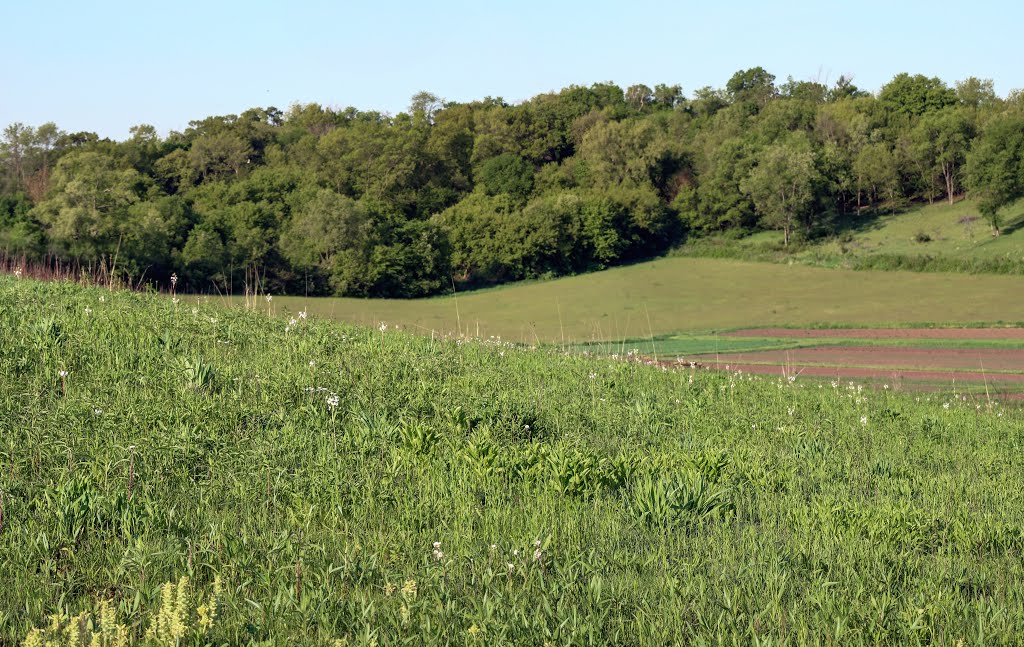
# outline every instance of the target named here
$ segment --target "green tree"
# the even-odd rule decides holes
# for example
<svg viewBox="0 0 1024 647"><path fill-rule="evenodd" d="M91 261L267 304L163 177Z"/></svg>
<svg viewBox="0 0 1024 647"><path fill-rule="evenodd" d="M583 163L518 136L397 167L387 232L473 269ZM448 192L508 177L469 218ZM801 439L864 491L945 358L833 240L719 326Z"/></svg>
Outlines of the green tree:
<svg viewBox="0 0 1024 647"><path fill-rule="evenodd" d="M880 89L878 99L881 104L895 113L907 116L919 116L932 111L936 111L955 104L957 100L956 93L937 77L930 78L920 74L912 76L906 73L900 73Z"/></svg>
<svg viewBox="0 0 1024 647"><path fill-rule="evenodd" d="M523 202L528 198L533 188L534 174L534 169L532 165L521 157L511 154L505 153L489 159L482 163L476 173L476 177L488 195L507 194Z"/></svg>
<svg viewBox="0 0 1024 647"><path fill-rule="evenodd" d="M42 222L56 251L74 258L94 262L114 257L125 234L129 233L133 223L127 209L140 200L140 195L147 183L146 179L133 169L121 168L112 157L98 152L82 151L67 154L57 163L53 176L52 197L40 203L35 210L36 217Z"/></svg>
<svg viewBox="0 0 1024 647"><path fill-rule="evenodd" d="M960 169L966 158L972 136L972 122L962 110L950 107L942 110L928 113L921 117L911 133L915 157L919 160L929 181L933 178L941 178L949 204L953 204L954 196L958 187Z"/></svg>
<svg viewBox="0 0 1024 647"><path fill-rule="evenodd" d="M365 206L356 201L327 189L321 189L309 203L295 214L282 232L279 244L286 259L295 266L301 268L319 267L330 275L336 257L339 253L366 245L372 228L371 215Z"/></svg>
<svg viewBox="0 0 1024 647"><path fill-rule="evenodd" d="M989 121L980 137L975 140L967 159L966 170L968 190L977 200L979 210L992 227L993 235L1001 235L1001 209L1024 196L1024 114L1008 113Z"/></svg>
<svg viewBox="0 0 1024 647"><path fill-rule="evenodd" d="M784 235L784 245L788 247L794 225L807 215L815 200L815 185L820 180L809 138L804 133L793 133L785 139L768 147L759 155L757 164L740 185L741 190L750 196L764 224L774 228L782 228Z"/></svg>
<svg viewBox="0 0 1024 647"><path fill-rule="evenodd" d="M755 67L749 69L736 72L726 84L726 90L733 103L749 105L754 111L761 110L769 101L777 96L777 90L774 84L775 76L760 67Z"/></svg>
<svg viewBox="0 0 1024 647"><path fill-rule="evenodd" d="M883 142L876 142L864 146L854 159L852 168L855 179L857 195L857 208L859 213L863 205L862 196L866 193L870 203L876 203L882 196L894 201L899 191L900 181L896 159L890 146Z"/></svg>

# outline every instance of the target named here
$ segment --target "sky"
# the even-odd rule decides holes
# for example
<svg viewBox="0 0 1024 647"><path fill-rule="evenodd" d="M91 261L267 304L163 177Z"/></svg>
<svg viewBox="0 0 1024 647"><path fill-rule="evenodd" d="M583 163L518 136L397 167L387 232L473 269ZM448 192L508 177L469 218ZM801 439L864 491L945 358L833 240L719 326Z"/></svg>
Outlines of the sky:
<svg viewBox="0 0 1024 647"><path fill-rule="evenodd" d="M840 75L853 76L856 86L874 92L901 71L939 77L950 84L970 76L993 80L999 95L1024 86L1018 31L1024 15L1024 3L985 0L970 2L880 0L702 1L453 0L376 2L179 0L173 3L93 0L39 2L0 0L5 29L0 45L0 128L16 121L35 126L51 120L67 132L90 131L118 140L128 138L130 126L147 123L163 134L187 128L190 120L272 106L285 110L296 102L397 113L406 109L413 94L424 89L451 101L469 101L491 96L515 102L567 86L613 81L625 88L635 83L681 85L686 95L703 86L723 87L735 71L760 65L777 77L833 83Z"/></svg>

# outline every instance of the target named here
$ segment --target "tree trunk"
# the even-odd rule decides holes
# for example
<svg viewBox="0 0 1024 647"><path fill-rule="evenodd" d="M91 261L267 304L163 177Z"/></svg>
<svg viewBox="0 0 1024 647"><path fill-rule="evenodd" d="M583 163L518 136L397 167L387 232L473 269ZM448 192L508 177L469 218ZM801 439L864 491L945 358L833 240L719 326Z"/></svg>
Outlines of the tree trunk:
<svg viewBox="0 0 1024 647"><path fill-rule="evenodd" d="M948 164L943 164L943 172L946 185L947 195L948 201L951 206L953 203L953 190L954 192L953 170L952 166Z"/></svg>

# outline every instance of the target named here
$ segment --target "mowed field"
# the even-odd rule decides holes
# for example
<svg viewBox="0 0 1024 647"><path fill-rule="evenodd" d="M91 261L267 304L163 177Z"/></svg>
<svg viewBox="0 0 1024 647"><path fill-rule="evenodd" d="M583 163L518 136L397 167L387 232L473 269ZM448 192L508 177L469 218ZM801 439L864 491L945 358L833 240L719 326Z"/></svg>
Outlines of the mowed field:
<svg viewBox="0 0 1024 647"><path fill-rule="evenodd" d="M819 326L994 322L1024 322L1024 278L1012 276L853 271L711 259L669 258L586 275L420 300L373 300L333 298L274 297L272 302L261 301L257 307L281 314L305 311L310 315L375 326L383 322L428 335L458 334L486 338L492 336L523 343L570 343L643 339L682 331L703 332L758 326Z"/></svg>

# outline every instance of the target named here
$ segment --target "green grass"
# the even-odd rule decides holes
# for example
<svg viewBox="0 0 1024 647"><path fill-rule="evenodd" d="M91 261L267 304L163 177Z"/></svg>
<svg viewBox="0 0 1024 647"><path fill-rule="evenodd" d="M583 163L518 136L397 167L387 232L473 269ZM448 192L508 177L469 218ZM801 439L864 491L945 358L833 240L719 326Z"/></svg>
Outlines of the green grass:
<svg viewBox="0 0 1024 647"><path fill-rule="evenodd" d="M847 216L842 230L838 235L823 241L796 245L788 254L783 248L781 231L764 231L739 239L712 239L695 241L680 250L685 255L726 257L791 262L834 268L877 269L903 268L930 271L959 271L974 273L1024 274L1024 200L1003 210L1003 235L994 237L988 224L979 214L973 201L962 200L950 205L943 201L928 205L919 205L894 213L878 212Z"/></svg>
<svg viewBox="0 0 1024 647"><path fill-rule="evenodd" d="M902 213L883 216L854 235L848 246L852 253L871 254L939 255L961 258L978 258L982 259L1003 258L1024 263L1024 202L1007 209L1004 224L1009 233L996 237L992 236L989 225L978 213L973 201L963 200L950 205L944 202L914 208ZM838 242L825 247L826 251L839 252ZM917 242L920 233L931 239L927 242Z"/></svg>
<svg viewBox="0 0 1024 647"><path fill-rule="evenodd" d="M644 338L682 331L711 331L763 325L864 325L1024 321L1024 278L1010 276L833 270L808 266L674 257L585 275L440 298L416 300L374 300L331 298L275 297L271 303L260 301L258 309L280 313L306 311L311 315L373 326L384 322L429 336L461 333L485 338L491 336L524 343L574 343Z"/></svg>
<svg viewBox="0 0 1024 647"><path fill-rule="evenodd" d="M963 399L660 368L486 343L445 341L324 321L224 310L148 296L0 278L0 644L15 644L54 615L69 617L109 599L128 635L138 639L157 622L164 584L188 575L195 598L207 599L220 582L213 626L201 632L195 600L181 620L181 644L592 644L1017 644L1024 629L1024 413L969 396Z"/></svg>

